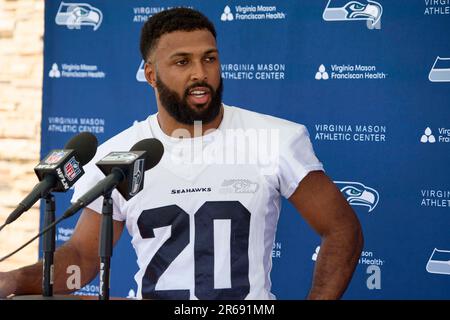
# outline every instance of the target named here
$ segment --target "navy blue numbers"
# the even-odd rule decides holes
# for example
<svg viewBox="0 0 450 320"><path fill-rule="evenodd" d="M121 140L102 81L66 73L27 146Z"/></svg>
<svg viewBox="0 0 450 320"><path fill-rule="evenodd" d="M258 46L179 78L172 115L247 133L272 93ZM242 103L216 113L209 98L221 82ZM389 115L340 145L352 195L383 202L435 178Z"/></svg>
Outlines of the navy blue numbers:
<svg viewBox="0 0 450 320"><path fill-rule="evenodd" d="M212 201L204 203L194 215L195 233L194 251L195 267L195 296L199 299L244 299L249 292L249 257L248 252L249 244L250 212L238 201ZM138 220L138 228L143 239L155 238L154 229L162 227L171 226L171 235L158 250L148 265L142 281L142 297L149 299L190 299L190 290L155 290L158 280L168 267L186 247L189 243L191 229L188 214L176 205L172 205L143 211ZM229 243L224 243L227 248L229 244L229 275L219 275L229 278L231 287L218 289L214 287L214 248L215 240L219 242L223 239L215 239L214 230L214 221L226 221L229 226Z"/></svg>

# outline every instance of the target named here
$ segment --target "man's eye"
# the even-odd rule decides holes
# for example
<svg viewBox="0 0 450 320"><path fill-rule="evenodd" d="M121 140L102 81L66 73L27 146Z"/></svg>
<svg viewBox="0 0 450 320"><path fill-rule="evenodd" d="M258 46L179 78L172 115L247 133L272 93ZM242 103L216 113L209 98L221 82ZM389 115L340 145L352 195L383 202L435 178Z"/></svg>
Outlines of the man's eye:
<svg viewBox="0 0 450 320"><path fill-rule="evenodd" d="M183 60L176 61L176 65L178 65L182 66L187 64L188 62L188 61L183 59Z"/></svg>
<svg viewBox="0 0 450 320"><path fill-rule="evenodd" d="M205 58L206 62L212 62L216 61L216 57L207 57Z"/></svg>

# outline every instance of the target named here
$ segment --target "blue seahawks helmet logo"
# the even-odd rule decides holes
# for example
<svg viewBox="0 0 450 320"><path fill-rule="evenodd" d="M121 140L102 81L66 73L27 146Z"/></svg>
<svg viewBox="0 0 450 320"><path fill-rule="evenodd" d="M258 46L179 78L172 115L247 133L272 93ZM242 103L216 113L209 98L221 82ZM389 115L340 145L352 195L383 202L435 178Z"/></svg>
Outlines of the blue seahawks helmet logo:
<svg viewBox="0 0 450 320"><path fill-rule="evenodd" d="M365 206L369 208L369 212L373 211L377 205L379 201L379 193L374 189L366 186L361 183L357 182L334 181L350 205L355 206Z"/></svg>
<svg viewBox="0 0 450 320"><path fill-rule="evenodd" d="M450 251L448 250L442 250L435 248L434 249L427 263L426 268L427 272L431 273L438 274L450 275Z"/></svg>
<svg viewBox="0 0 450 320"><path fill-rule="evenodd" d="M55 21L57 25L67 26L70 29L79 29L83 26L92 26L95 32L100 26L102 22L102 12L98 9L86 3L69 3L61 2L59 9L55 18Z"/></svg>
<svg viewBox="0 0 450 320"><path fill-rule="evenodd" d="M432 82L450 82L450 58L443 58L438 56L435 61L431 70L429 74L429 80Z"/></svg>
<svg viewBox="0 0 450 320"><path fill-rule="evenodd" d="M136 80L140 82L146 82L145 73L145 62L146 61L142 60L139 67L137 72L136 75Z"/></svg>
<svg viewBox="0 0 450 320"><path fill-rule="evenodd" d="M383 11L381 4L377 2L369 0L353 1L343 0L329 0L327 5L323 13L323 19L326 21L339 21L362 20L369 21L370 25L372 28L380 22Z"/></svg>

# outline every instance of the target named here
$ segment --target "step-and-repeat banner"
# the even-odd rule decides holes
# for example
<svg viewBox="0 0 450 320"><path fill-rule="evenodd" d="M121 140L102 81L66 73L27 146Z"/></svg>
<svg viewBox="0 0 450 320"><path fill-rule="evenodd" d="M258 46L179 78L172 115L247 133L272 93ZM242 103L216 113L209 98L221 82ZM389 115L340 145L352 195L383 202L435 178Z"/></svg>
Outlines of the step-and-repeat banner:
<svg viewBox="0 0 450 320"><path fill-rule="evenodd" d="M140 29L148 17L169 7L188 6L204 12L217 27L225 103L280 117L306 125L317 154L325 166L328 175L333 179L356 212L363 226L365 245L354 276L344 297L348 299L450 299L450 2L446 0L295 0L241 0L189 1L136 0L132 1L90 0L83 2L46 0L45 19L44 84L41 157L53 149L62 148L69 138L83 131L92 132L102 142L157 110L153 90L145 81L139 49ZM309 227L288 201L284 201L273 252L272 284L278 299L302 299L307 295L317 254L320 249L320 239ZM136 256L125 231L115 250L112 265L111 296L136 296L136 286L133 277L137 269ZM57 226L57 244L61 245L70 238L79 214ZM72 191L56 195L57 211L60 215L69 205ZM78 292L84 294L98 294L98 278Z"/></svg>

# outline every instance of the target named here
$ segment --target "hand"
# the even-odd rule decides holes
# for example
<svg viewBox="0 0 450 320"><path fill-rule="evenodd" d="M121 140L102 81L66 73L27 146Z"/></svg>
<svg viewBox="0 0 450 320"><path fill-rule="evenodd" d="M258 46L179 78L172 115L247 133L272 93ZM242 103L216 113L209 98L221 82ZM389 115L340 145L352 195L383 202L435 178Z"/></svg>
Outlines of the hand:
<svg viewBox="0 0 450 320"><path fill-rule="evenodd" d="M16 285L16 280L14 276L13 276L11 272L0 272L0 299L1 299L5 298L14 293L15 293Z"/></svg>

